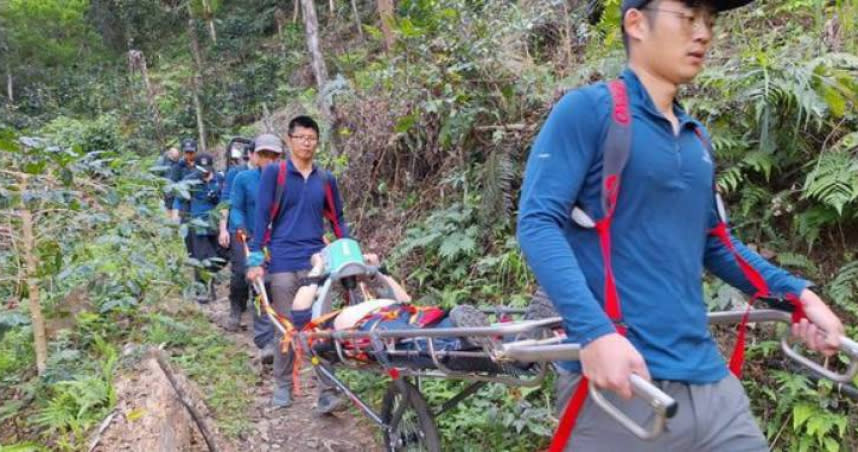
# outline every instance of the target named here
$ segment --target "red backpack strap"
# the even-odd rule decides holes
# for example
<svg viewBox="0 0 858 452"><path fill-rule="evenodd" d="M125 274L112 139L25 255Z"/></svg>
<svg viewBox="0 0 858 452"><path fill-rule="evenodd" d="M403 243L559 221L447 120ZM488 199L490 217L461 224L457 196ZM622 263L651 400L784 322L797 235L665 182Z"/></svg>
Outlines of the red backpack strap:
<svg viewBox="0 0 858 452"><path fill-rule="evenodd" d="M605 298L605 310L611 320L615 322L620 333L625 335L625 327L621 325L622 317L619 295L616 287L611 258L611 238L610 229L617 202L621 184L621 176L629 157L631 146L631 113L629 107L627 88L623 80L618 79L612 81L607 84L612 103L611 118L602 151L603 155L601 198L604 217L596 222L596 230L599 235L602 253L605 278L604 294Z"/></svg>
<svg viewBox="0 0 858 452"><path fill-rule="evenodd" d="M336 210L335 200L332 185L333 176L325 169L322 174L325 194L325 204L323 212L324 217L328 219L334 231L334 233L337 239L343 238L343 233Z"/></svg>
<svg viewBox="0 0 858 452"><path fill-rule="evenodd" d="M283 160L279 164L276 186L275 195L269 209L269 220L263 237L262 244L263 246L267 246L270 242L274 224L280 212L281 203L284 196L286 187L287 165L287 161Z"/></svg>
<svg viewBox="0 0 858 452"><path fill-rule="evenodd" d="M621 79L611 81L607 85L612 100L611 119L603 146L602 193L602 206L605 218L611 218L615 210L619 192L622 173L628 161L631 147L631 116L626 85Z"/></svg>
<svg viewBox="0 0 858 452"><path fill-rule="evenodd" d="M709 235L715 236L731 254L740 269L755 291L750 300L744 316L738 327L737 340L730 360L729 367L731 371L737 378L741 377L745 348L746 331L750 310L754 301L762 297L769 297L771 292L765 279L759 271L755 268L738 252L733 243L730 236L727 217L723 202L714 184L713 185L713 192L715 207L717 211L718 221L717 225L709 231ZM787 294L786 299L794 304L793 318L794 322L800 321L804 316L803 310L796 294ZM696 126L695 133L705 147L707 152L714 157L713 147L711 142L704 134L700 128Z"/></svg>
<svg viewBox="0 0 858 452"><path fill-rule="evenodd" d="M604 308L607 315L613 321L618 332L625 335L627 329L622 323L622 315L619 296L612 267L611 254L611 224L616 207L621 184L621 175L628 161L631 149L631 114L626 86L624 80L619 79L606 83L612 101L611 116L606 137L602 145L603 162L602 175L601 200L604 217L595 222L596 231L599 235L603 261L603 268L605 280L604 294L605 300ZM562 452L571 436L578 416L586 401L589 383L587 378L582 376L574 393L563 413L556 432L549 447L549 452Z"/></svg>

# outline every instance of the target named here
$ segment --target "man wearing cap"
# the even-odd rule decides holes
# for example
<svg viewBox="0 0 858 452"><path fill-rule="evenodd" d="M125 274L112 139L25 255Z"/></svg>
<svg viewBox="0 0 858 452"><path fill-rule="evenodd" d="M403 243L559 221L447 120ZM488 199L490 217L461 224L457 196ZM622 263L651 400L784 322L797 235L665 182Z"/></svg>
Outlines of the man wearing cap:
<svg viewBox="0 0 858 452"><path fill-rule="evenodd" d="M195 158L197 150L197 145L196 140L189 138L182 140L181 149L184 158L175 165L173 165L170 178L174 184L181 181L194 170L195 162Z"/></svg>
<svg viewBox="0 0 858 452"><path fill-rule="evenodd" d="M183 156L182 160L172 166L169 178L175 184L181 182L194 172L195 166L195 159L197 148L196 141L190 138L182 139L181 146ZM172 221L184 223L188 220L187 215L173 208L170 210ZM186 234L184 241L186 252L190 255L192 252L191 234ZM173 203L180 198L177 196L173 196Z"/></svg>
<svg viewBox="0 0 858 452"><path fill-rule="evenodd" d="M264 167L280 159L284 151L281 139L274 134L262 134L255 139L252 151L249 155L251 169L238 174L233 182L230 197L229 230L232 236L231 256L232 274L229 297L231 307L229 325L229 329L238 329L242 312L246 310L248 295L248 284L245 278L246 268L244 244L238 237L242 236L249 242L255 230L256 200L259 188L259 182ZM252 308L253 318L254 344L261 350L263 363L273 359L274 347L274 333L273 326L266 315L258 316L256 310Z"/></svg>
<svg viewBox="0 0 858 452"><path fill-rule="evenodd" d="M225 264L226 254L217 243L216 230L216 223L212 213L219 202L221 183L221 178L214 172L214 159L210 154L204 153L196 156L194 170L182 180L190 185L188 200L177 196L172 207L188 219L187 241L190 246L190 256L202 264L202 269L195 266L195 281L203 287L207 287L207 295L198 291L197 301L202 304L213 301L215 297L214 281L210 274L204 275L202 270L212 273L220 270Z"/></svg>
<svg viewBox="0 0 858 452"><path fill-rule="evenodd" d="M754 293L752 282L741 270L727 243L731 242L740 256L759 272L773 294L795 294L808 319L796 324L792 331L812 349L832 354L844 329L839 320L809 287L809 283L771 264L730 235L723 241L709 233L719 221L713 192L714 168L704 140L710 140L703 126L685 112L677 101L678 86L690 83L701 70L713 38L713 28L717 13L747 4L750 0L715 1L624 0L621 5L624 42L628 53L628 66L621 75L631 119L629 159L623 170L617 205L609 224L611 261L604 262L599 234L570 221L570 214L576 205L602 219L602 147L612 121L619 121L609 88L603 82L569 92L553 109L534 143L526 169L519 209L518 238L531 269L563 318L568 340L581 344L580 363L561 363L557 384L560 408L578 388L582 372L595 387L608 390L607 398L635 421L644 424L651 412L640 399L631 399L630 374L649 379L678 402L679 409L664 433L651 443L639 440L589 400L582 405L566 450L588 451L768 451L767 443L752 415L741 383L729 371L708 329L701 282L704 268L746 293ZM604 311L610 288L607 264L614 274L623 323L616 324ZM833 334L822 337L819 328Z"/></svg>
<svg viewBox="0 0 858 452"><path fill-rule="evenodd" d="M310 310L292 311L292 302L302 280L311 268L310 258L325 246L323 236L325 231L323 216L329 191L333 202L332 211L335 218L334 228L339 229L340 235L347 236L348 232L343 216L342 203L334 175L313 163L319 139L319 126L313 119L306 116L300 116L291 120L288 127L288 142L291 152L282 174L285 190L277 210L278 214L269 228L269 217L276 194L281 165L270 165L263 170L260 180L254 224L255 230L251 246L253 252L248 260L248 280L264 275L262 247L268 230L270 258L267 269L271 279L272 306L280 313L291 317L297 327L310 321ZM274 407L289 407L292 402L292 373L295 355L290 350L283 354L278 350L274 359L275 390L273 400ZM329 413L342 406L342 399L330 383L322 379L319 397L316 408L319 414Z"/></svg>

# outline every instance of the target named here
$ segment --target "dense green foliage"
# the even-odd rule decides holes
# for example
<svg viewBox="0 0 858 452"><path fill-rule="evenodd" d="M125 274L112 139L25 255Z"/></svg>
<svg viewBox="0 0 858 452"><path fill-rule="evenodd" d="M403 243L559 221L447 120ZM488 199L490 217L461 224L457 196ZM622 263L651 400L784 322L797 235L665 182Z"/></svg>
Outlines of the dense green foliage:
<svg viewBox="0 0 858 452"><path fill-rule="evenodd" d="M189 48L188 15L192 13L203 59L201 100L209 143L223 142L239 130L249 133L277 125L278 111L319 113L301 24L290 21L293 3L264 0L191 2L93 0L59 1L9 0L0 4L0 73L13 75L14 102L4 97L0 127L48 140L23 146L7 131L0 144L3 169L29 173L48 184L25 194L33 207L42 210L38 242L39 282L49 322L63 322L50 336L49 372L43 379L33 379L33 354L18 250L7 240L0 249L4 276L0 299L10 300L0 315L0 400L0 441L41 441L55 448L75 449L114 403L111 382L127 342L166 344L191 377L213 391L209 403L217 412L242 411L241 390L224 378L213 382L211 369L246 377L247 369L229 362L230 345L217 338L204 320L183 310L163 311L161 301L178 298L187 283L176 229L163 221L157 203L162 182L147 173L159 144L142 75L128 67L126 52L143 50L167 142L197 134L190 87L194 68ZM357 1L364 39L357 37L349 2L318 2L322 47L332 80L324 92L336 108L327 125L324 162L340 174L349 216L360 239L388 256L418 300L449 306L458 303L525 305L534 283L513 236L517 191L530 143L552 103L565 89L616 75L625 60L617 29L616 0L605 0L606 13L590 26L585 1L399 0L392 25L397 43L385 52L374 1ZM719 19L715 48L707 71L683 93L684 105L708 126L714 138L721 188L727 196L737 233L777 262L817 282L849 324L858 322L858 257L855 252L858 211L858 5L848 0L771 0ZM853 402L786 366L767 329L759 329L750 353L747 387L766 433L776 450L856 450L857 421ZM448 446L455 449L530 450L550 438L552 401L548 384L541 389L520 391L494 385L438 420ZM1 173L0 207L12 210L19 197L15 174ZM714 309L736 304L737 295L716 281L706 281ZM430 402L441 402L460 384L434 381L425 387ZM354 375L350 379L377 396L380 380ZM229 433L239 433L248 427L227 416L217 418ZM13 232L19 225L12 215L2 226ZM210 38L210 19L217 31L217 43Z"/></svg>

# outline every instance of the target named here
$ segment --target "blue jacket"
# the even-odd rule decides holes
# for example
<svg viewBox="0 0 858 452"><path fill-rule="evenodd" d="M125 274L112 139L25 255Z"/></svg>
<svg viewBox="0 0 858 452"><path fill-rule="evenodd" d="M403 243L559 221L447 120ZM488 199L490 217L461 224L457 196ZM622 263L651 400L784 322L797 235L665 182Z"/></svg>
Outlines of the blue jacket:
<svg viewBox="0 0 858 452"><path fill-rule="evenodd" d="M324 230L323 211L325 204L325 196L323 170L315 166L306 181L290 160L287 164L287 172L285 193L281 201L279 218L274 225L269 246L270 260L268 269L270 273L293 272L311 268L310 259L313 254L320 251L324 246L323 238ZM251 243L251 251L260 251L262 247L262 240L269 221L269 211L275 194L279 163L267 165L263 170L260 181L256 209L253 239ZM336 180L332 174L326 173L332 187L336 214L344 235L348 236L348 231L343 215L342 203Z"/></svg>
<svg viewBox="0 0 858 452"><path fill-rule="evenodd" d="M703 299L702 282L704 268L749 294L754 292L728 250L707 231L717 223L713 192L714 169L712 158L694 130L702 125L685 113L678 104L674 107L681 126L676 136L669 121L658 111L637 76L628 69L621 74L627 85L632 118L632 148L625 168L612 227L612 262L630 342L641 352L654 378L681 381L695 384L719 381L728 371L707 326L707 307ZM605 85L600 83L569 92L553 109L537 137L528 160L521 197L518 224L518 238L529 265L562 316L569 340L584 345L615 330L603 310L604 272L597 232L572 225L569 215L575 203L601 219L600 191L603 140L606 134L612 102ZM809 284L772 265L732 237L740 253L760 271L774 292L799 293ZM563 363L568 370L577 370L577 363Z"/></svg>
<svg viewBox="0 0 858 452"><path fill-rule="evenodd" d="M163 152L158 158L152 171L155 174L163 177L168 179L172 177L173 167L178 164L178 161L173 161L168 158L166 152Z"/></svg>
<svg viewBox="0 0 858 452"><path fill-rule="evenodd" d="M223 186L221 193L221 202L228 205L230 201L232 185L237 175L246 170L250 167L246 164L239 164L241 165L236 165L229 168L225 175Z"/></svg>
<svg viewBox="0 0 858 452"><path fill-rule="evenodd" d="M212 235L216 234L216 222L211 214L219 202L222 179L216 174L207 182L202 181L202 173L198 171L193 171L182 180L189 182L190 199L184 199L180 197L176 197L173 204L173 208L180 211L185 218L196 219L202 220L208 226L192 226L193 231L198 235Z"/></svg>
<svg viewBox="0 0 858 452"><path fill-rule="evenodd" d="M180 159L178 162L172 165L169 177L172 182L175 183L183 180L190 174L195 171L195 166L193 163L189 165L184 159Z"/></svg>
<svg viewBox="0 0 858 452"><path fill-rule="evenodd" d="M228 223L230 233L234 233L239 229L243 229L248 235L252 235L254 232L256 209L256 202L262 170L255 168L239 173L235 178L232 183L230 198L229 225Z"/></svg>

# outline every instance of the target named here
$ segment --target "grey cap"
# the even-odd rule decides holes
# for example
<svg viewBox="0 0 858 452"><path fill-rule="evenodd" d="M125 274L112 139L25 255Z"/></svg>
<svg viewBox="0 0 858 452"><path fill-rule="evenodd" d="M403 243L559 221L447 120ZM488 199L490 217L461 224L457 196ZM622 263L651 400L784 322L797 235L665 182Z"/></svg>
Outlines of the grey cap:
<svg viewBox="0 0 858 452"><path fill-rule="evenodd" d="M283 154L283 142L279 137L273 134L265 133L256 137L254 141L254 152L256 152L264 150L273 152L279 154Z"/></svg>
<svg viewBox="0 0 858 452"><path fill-rule="evenodd" d="M706 3L713 6L715 10L719 12L737 8L753 2L755 0L710 0ZM627 10L634 9L641 9L653 0L623 0L621 6L621 13L624 15Z"/></svg>

